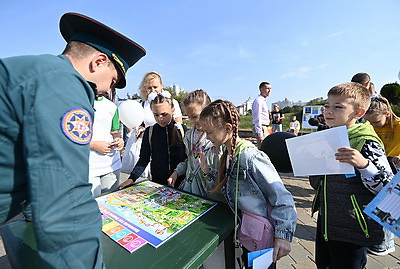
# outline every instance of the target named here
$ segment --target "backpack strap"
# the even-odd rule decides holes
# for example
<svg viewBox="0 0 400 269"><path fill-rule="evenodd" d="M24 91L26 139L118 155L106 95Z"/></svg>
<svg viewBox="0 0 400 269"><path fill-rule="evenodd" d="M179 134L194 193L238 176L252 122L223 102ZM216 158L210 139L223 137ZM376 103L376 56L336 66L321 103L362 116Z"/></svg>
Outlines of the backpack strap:
<svg viewBox="0 0 400 269"><path fill-rule="evenodd" d="M153 131L153 127L155 126L149 126L149 133L148 142L149 140L150 150L152 148L152 144L151 140Z"/></svg>
<svg viewBox="0 0 400 269"><path fill-rule="evenodd" d="M151 140L153 131L154 125L148 127L149 129L149 135L148 139L150 147L151 150L152 144ZM182 140L184 137L185 131L181 124L178 124L177 127L180 132L182 136Z"/></svg>
<svg viewBox="0 0 400 269"><path fill-rule="evenodd" d="M238 203L239 175L240 161L241 155L244 149L249 148L249 147L256 148L255 145L248 141L244 140L240 140L237 145L237 153L236 151L237 159L237 167L235 183L235 193L234 216L235 214L234 223L234 236L233 240L235 247L241 246L240 245L240 243L237 237L238 228ZM268 207L267 212L268 210L268 216L270 219L270 213L272 209L272 207L268 201L267 200ZM273 221L270 222L273 223Z"/></svg>
<svg viewBox="0 0 400 269"><path fill-rule="evenodd" d="M182 138L183 140L185 133L185 131L182 125L183 124L176 124L178 130L180 131Z"/></svg>

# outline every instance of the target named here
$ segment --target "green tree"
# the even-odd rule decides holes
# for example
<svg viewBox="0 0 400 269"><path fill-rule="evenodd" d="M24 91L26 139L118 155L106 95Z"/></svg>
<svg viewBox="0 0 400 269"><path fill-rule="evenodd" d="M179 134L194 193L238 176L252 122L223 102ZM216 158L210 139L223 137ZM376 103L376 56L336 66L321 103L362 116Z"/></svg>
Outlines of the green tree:
<svg viewBox="0 0 400 269"><path fill-rule="evenodd" d="M134 99L132 100L136 99L140 99L140 96L136 93L132 95L131 96L128 92L126 95L127 100L128 99Z"/></svg>
<svg viewBox="0 0 400 269"><path fill-rule="evenodd" d="M322 98L324 97L319 97L314 99L313 99L308 102L307 105L322 105L326 103L326 99Z"/></svg>
<svg viewBox="0 0 400 269"><path fill-rule="evenodd" d="M171 96L171 98L176 99L181 106L182 104L184 99L188 94L188 93L183 91L179 91L179 93L175 93L177 92L171 87L164 87L163 90L170 92Z"/></svg>
<svg viewBox="0 0 400 269"><path fill-rule="evenodd" d="M380 92L380 94L386 98L389 102L390 104L398 106L399 105L400 97L400 85L397 82L393 83L385 84L382 88Z"/></svg>

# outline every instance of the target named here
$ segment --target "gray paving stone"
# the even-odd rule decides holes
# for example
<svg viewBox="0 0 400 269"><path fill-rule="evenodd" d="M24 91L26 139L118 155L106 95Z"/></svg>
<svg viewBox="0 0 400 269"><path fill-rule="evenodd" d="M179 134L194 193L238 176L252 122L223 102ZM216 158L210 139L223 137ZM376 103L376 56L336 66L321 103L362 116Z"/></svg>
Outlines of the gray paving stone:
<svg viewBox="0 0 400 269"><path fill-rule="evenodd" d="M305 261L307 262L303 262L295 264L294 263L294 268L297 269L315 269L316 267L315 263L312 261Z"/></svg>
<svg viewBox="0 0 400 269"><path fill-rule="evenodd" d="M386 256L377 257L379 256L368 255L368 261L374 259L378 260L379 262L383 264L385 268L399 268L400 266L400 261L397 257L399 256L386 255Z"/></svg>
<svg viewBox="0 0 400 269"><path fill-rule="evenodd" d="M372 257L368 257L366 268L369 269L379 269L388 268L390 267L385 267L385 265L383 264L378 260Z"/></svg>
<svg viewBox="0 0 400 269"><path fill-rule="evenodd" d="M301 240L299 243L305 250L309 252L312 257L313 262L314 261L314 257L313 256L315 252L315 242L313 241Z"/></svg>
<svg viewBox="0 0 400 269"><path fill-rule="evenodd" d="M294 245L292 245L292 250L290 255L295 262L296 263L298 263L307 262L311 260L308 258L310 255L310 254L302 245L298 244Z"/></svg>
<svg viewBox="0 0 400 269"><path fill-rule="evenodd" d="M284 257L279 260L277 264L277 268L293 268L293 266L291 266L295 264L295 262L290 255L289 253L289 255Z"/></svg>

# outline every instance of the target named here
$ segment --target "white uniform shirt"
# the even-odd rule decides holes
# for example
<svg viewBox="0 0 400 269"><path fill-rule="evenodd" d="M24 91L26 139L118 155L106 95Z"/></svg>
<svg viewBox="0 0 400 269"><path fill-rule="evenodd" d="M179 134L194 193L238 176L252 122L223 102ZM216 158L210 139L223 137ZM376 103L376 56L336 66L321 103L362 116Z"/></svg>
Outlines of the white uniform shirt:
<svg viewBox="0 0 400 269"><path fill-rule="evenodd" d="M254 101L252 107L252 113L253 123L255 130L256 133L258 137L263 137L263 134L262 125L269 125L270 123L268 106L267 105L267 97L264 97L260 94Z"/></svg>

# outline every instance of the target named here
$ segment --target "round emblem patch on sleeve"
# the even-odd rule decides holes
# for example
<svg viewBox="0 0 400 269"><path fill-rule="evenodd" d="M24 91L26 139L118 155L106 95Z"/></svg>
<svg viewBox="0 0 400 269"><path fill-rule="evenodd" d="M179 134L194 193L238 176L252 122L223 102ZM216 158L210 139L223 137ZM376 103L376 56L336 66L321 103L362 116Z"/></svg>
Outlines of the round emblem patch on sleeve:
<svg viewBox="0 0 400 269"><path fill-rule="evenodd" d="M88 111L84 109L80 108L76 108L66 112L63 117L61 122L61 126L64 134L72 141L79 144L87 144L91 141L92 133L92 118Z"/></svg>

